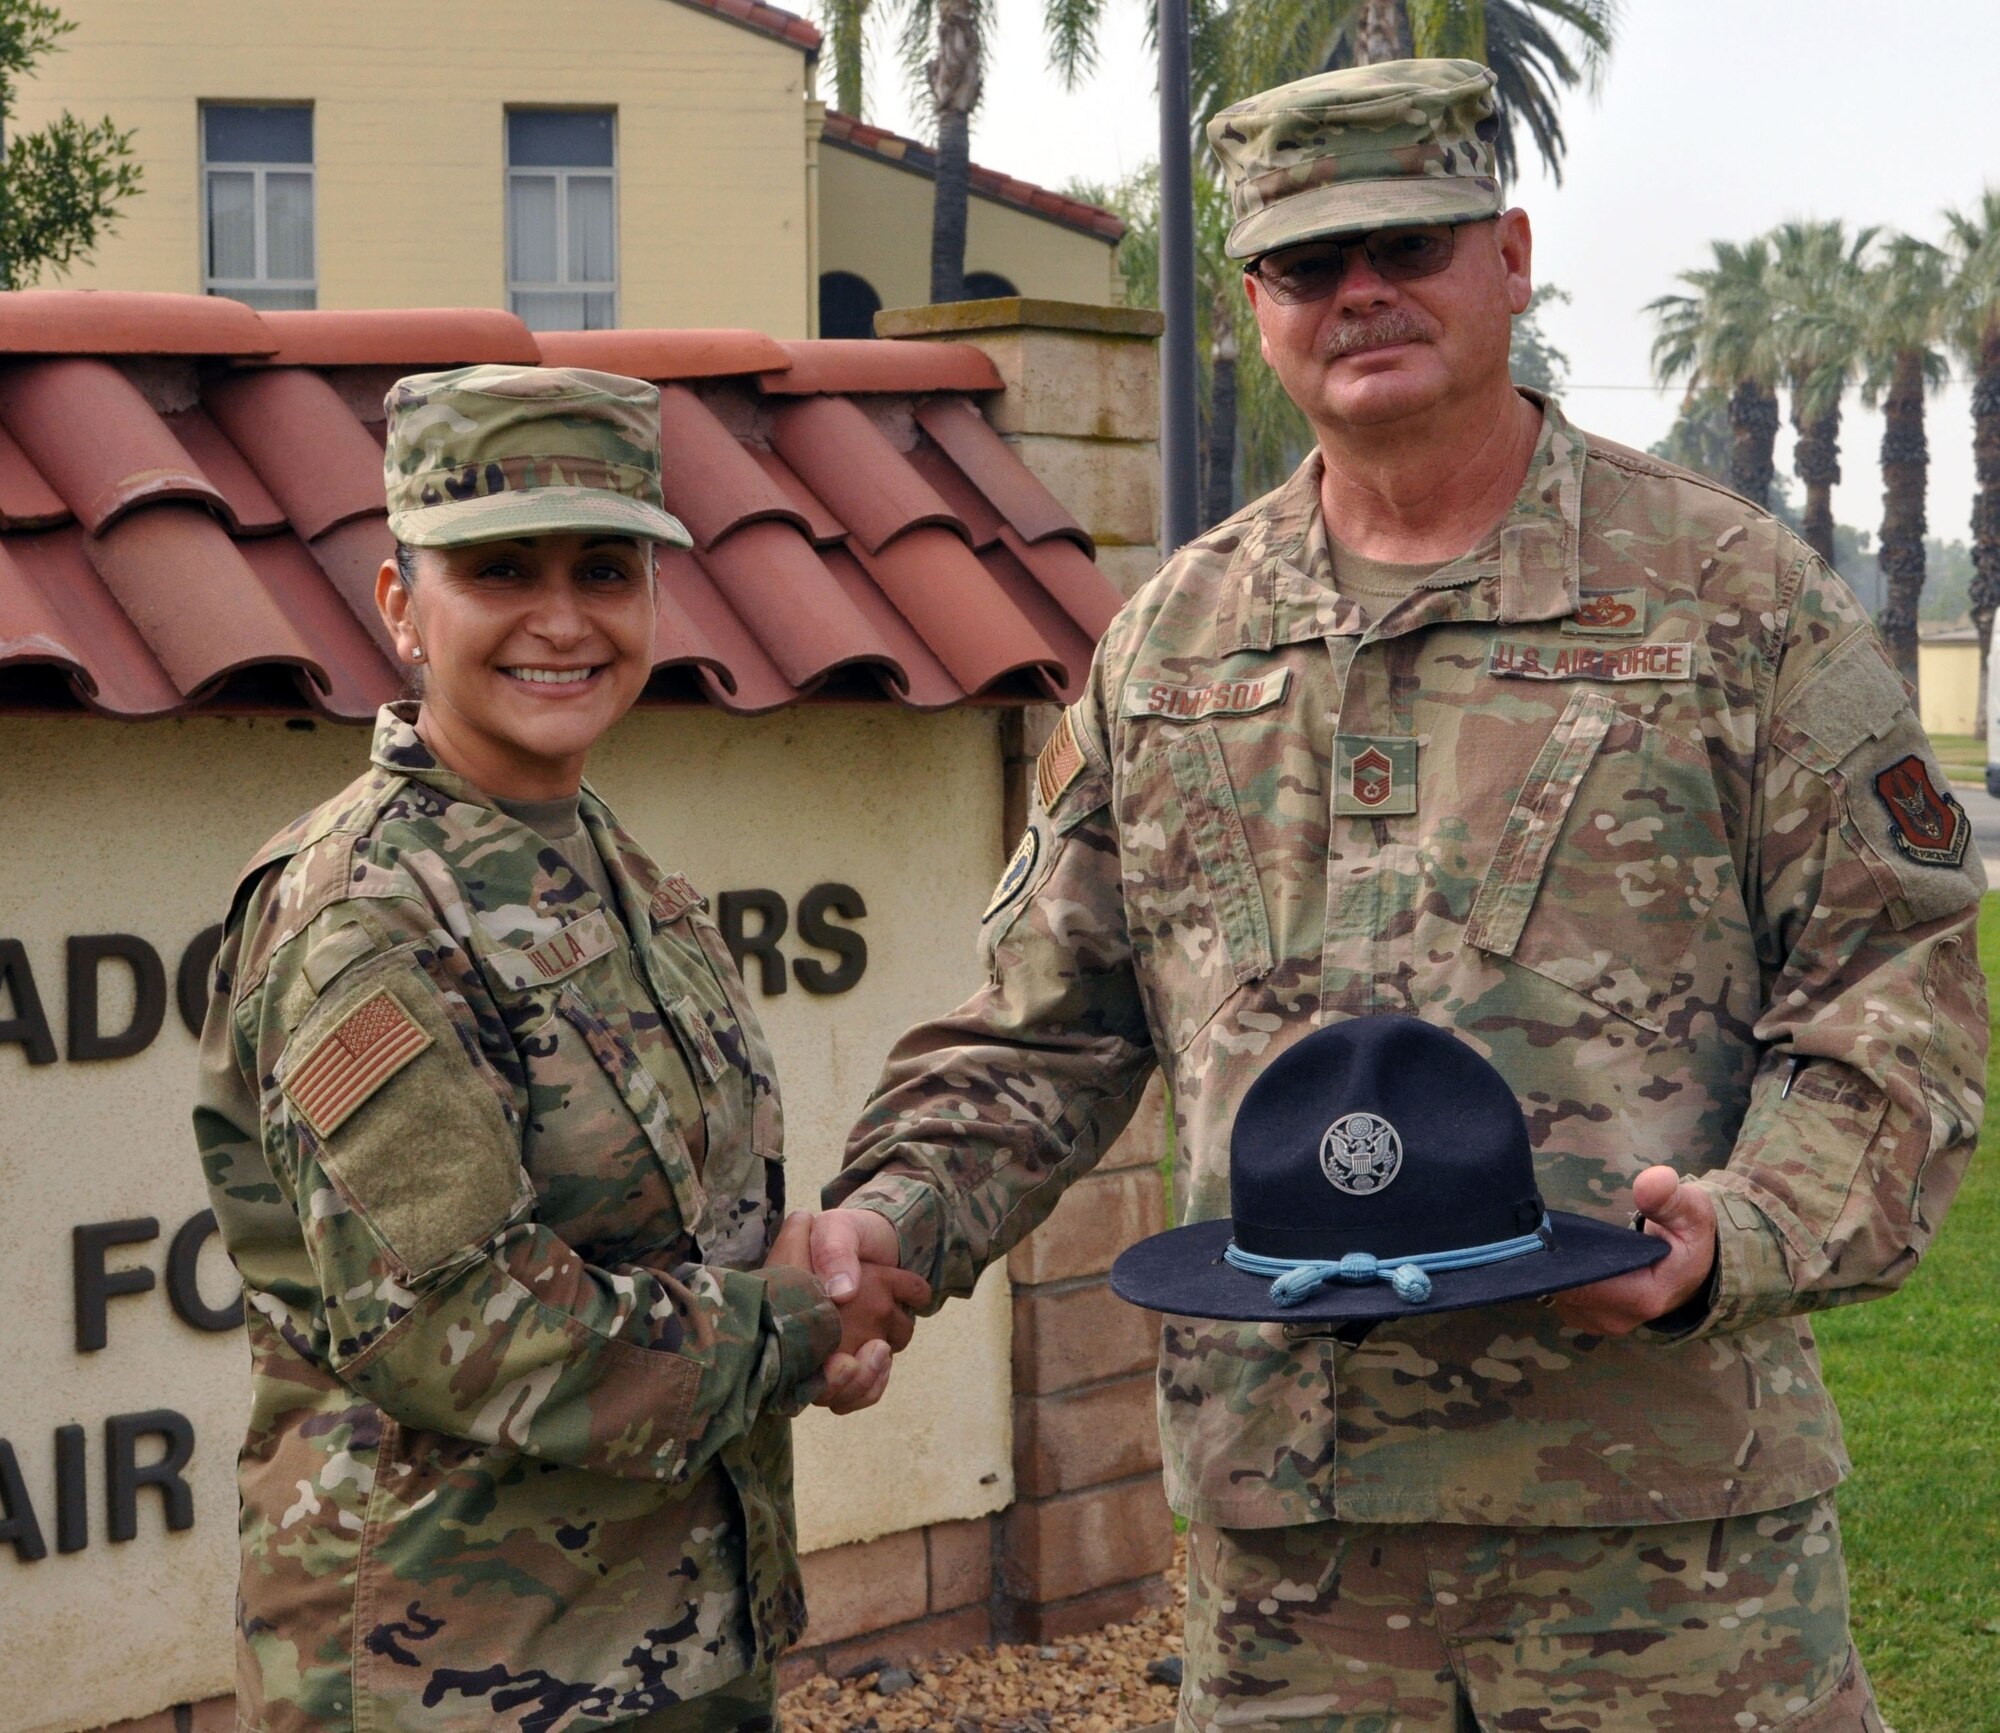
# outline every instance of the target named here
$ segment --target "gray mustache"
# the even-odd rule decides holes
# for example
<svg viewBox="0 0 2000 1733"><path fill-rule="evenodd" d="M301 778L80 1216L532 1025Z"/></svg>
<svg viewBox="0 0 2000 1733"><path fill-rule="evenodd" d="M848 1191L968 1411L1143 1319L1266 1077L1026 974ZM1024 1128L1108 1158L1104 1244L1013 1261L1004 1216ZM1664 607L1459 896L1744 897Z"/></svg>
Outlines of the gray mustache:
<svg viewBox="0 0 2000 1733"><path fill-rule="evenodd" d="M1326 341L1326 357L1330 360L1368 349L1399 342L1425 342L1431 340L1431 332L1411 312L1401 309L1389 309L1361 321L1336 326Z"/></svg>

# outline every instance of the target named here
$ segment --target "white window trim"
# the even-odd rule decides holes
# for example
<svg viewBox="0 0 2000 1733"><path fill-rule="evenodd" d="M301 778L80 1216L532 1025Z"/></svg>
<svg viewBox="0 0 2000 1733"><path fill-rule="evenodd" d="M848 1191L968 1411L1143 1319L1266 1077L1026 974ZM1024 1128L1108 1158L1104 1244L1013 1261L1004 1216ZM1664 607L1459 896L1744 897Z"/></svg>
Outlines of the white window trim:
<svg viewBox="0 0 2000 1733"><path fill-rule="evenodd" d="M516 166L511 159L511 140L503 139L509 146L506 168L505 210L509 227L505 235L508 305L512 311L517 294L570 294L611 296L611 329L620 323L620 276L622 272L622 238L620 216L617 110L591 109L570 112L612 115L612 164L608 167ZM613 277L608 281L525 281L511 276L514 253L512 188L517 178L544 178L552 176L556 179L556 233L555 256L559 272L567 272L569 259L569 182L574 179L597 179L609 182L611 194ZM509 124L512 114L537 111L510 107L502 126Z"/></svg>
<svg viewBox="0 0 2000 1733"><path fill-rule="evenodd" d="M312 157L304 163L276 163L212 162L207 155L207 115L211 108L305 108L310 112L310 104L206 101L198 105L200 173L200 257L205 294L232 297L243 291L309 292L317 302L318 223L316 129ZM212 256L210 229L210 173L247 173L253 175L253 223L256 276L249 279L215 277L209 273ZM275 279L268 276L268 237L266 176L272 172L307 176L309 187L313 275L303 279Z"/></svg>

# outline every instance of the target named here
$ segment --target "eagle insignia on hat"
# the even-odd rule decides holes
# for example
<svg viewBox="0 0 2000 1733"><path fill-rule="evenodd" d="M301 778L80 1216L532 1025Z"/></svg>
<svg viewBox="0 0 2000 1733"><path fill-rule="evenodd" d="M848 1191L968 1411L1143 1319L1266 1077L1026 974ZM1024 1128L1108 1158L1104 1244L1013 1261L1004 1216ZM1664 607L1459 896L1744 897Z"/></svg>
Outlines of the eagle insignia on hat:
<svg viewBox="0 0 2000 1733"><path fill-rule="evenodd" d="M1389 1121L1367 1111L1347 1114L1329 1126L1321 1142L1320 1163L1326 1177L1338 1190L1361 1197L1378 1192L1393 1181L1402 1167L1403 1153L1400 1136Z"/></svg>

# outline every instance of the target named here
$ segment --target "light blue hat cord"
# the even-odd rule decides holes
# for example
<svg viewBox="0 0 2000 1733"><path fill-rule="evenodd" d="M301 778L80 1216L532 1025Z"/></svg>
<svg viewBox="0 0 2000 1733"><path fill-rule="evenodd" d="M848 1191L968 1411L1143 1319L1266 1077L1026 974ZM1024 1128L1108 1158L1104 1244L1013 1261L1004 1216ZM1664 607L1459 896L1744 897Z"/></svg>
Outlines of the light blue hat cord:
<svg viewBox="0 0 2000 1733"><path fill-rule="evenodd" d="M1232 1242L1225 1248L1224 1260L1233 1267L1253 1275L1275 1277L1269 1294L1274 1305L1295 1306L1333 1282L1361 1284L1385 1279L1404 1302L1415 1304L1428 1300L1432 1292L1431 1273L1476 1268L1511 1260L1548 1249L1553 1229L1546 1213L1534 1233L1463 1249L1401 1257L1381 1257L1365 1252L1351 1252L1337 1260L1299 1260L1268 1257L1242 1251Z"/></svg>

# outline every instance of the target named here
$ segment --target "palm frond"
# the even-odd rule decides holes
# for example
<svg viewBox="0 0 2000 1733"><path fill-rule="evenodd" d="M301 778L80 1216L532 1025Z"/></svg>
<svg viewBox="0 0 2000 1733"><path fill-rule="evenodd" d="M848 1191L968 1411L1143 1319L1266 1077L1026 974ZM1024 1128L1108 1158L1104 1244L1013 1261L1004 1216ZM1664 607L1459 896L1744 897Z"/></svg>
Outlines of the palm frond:
<svg viewBox="0 0 2000 1733"><path fill-rule="evenodd" d="M1074 90L1081 79L1097 68L1097 34L1105 9L1105 0L1044 0L1043 26L1049 62L1067 90Z"/></svg>

